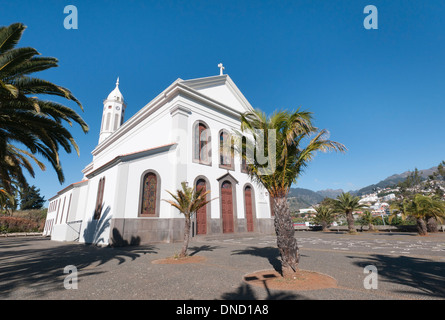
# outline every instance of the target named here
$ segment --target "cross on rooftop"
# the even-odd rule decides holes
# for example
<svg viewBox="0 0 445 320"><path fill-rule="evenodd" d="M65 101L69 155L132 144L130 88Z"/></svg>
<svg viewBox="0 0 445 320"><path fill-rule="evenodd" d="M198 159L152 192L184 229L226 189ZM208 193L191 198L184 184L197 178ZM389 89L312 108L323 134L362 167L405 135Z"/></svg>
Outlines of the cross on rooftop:
<svg viewBox="0 0 445 320"><path fill-rule="evenodd" d="M223 75L223 70L225 69L222 63L219 63L218 66L219 69L220 67L220 75Z"/></svg>

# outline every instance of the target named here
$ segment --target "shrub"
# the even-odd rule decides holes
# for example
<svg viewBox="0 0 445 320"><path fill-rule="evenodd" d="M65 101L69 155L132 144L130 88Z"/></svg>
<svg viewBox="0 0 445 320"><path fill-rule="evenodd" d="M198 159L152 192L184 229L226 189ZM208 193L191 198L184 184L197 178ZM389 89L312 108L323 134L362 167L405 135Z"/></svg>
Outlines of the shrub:
<svg viewBox="0 0 445 320"><path fill-rule="evenodd" d="M35 221L25 218L11 217L6 216L0 218L0 232L4 233L25 232L39 232L43 230L43 223L39 221Z"/></svg>

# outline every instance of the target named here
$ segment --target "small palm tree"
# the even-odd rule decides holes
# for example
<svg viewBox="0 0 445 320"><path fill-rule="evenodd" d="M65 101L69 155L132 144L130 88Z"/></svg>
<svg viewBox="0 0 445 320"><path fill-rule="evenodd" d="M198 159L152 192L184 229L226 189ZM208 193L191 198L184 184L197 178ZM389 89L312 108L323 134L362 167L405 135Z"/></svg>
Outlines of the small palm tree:
<svg viewBox="0 0 445 320"><path fill-rule="evenodd" d="M420 194L416 194L412 200L406 200L404 205L405 209L405 214L411 216L415 218L417 222L417 227L419 235L427 235L427 226L425 221L428 217L432 217L438 220L438 221L442 221L445 216L445 204L441 201L431 198L433 197L425 196Z"/></svg>
<svg viewBox="0 0 445 320"><path fill-rule="evenodd" d="M363 225L368 225L368 231L373 231L375 230L373 222L374 222L374 217L373 217L371 212L367 210L362 213L361 218L360 216Z"/></svg>
<svg viewBox="0 0 445 320"><path fill-rule="evenodd" d="M207 196L210 192L210 190L204 192L203 189L196 189L192 187L188 187L186 182L181 182L182 190L177 190L175 195L169 191L167 191L175 200L163 200L169 203L174 207L178 209L185 216L184 239L183 246L179 257L182 258L187 256L188 243L190 238L191 218L198 210L208 204L212 200L207 200Z"/></svg>
<svg viewBox="0 0 445 320"><path fill-rule="evenodd" d="M55 170L61 183L65 180L59 158L59 149L62 148L69 153L74 149L79 153L78 147L71 134L62 124L66 123L71 126L75 123L79 124L84 132L88 132L88 126L80 116L72 109L57 102L39 99L39 95L57 96L75 102L82 110L82 105L72 94L68 89L31 75L37 72L46 70L58 66L58 59L50 57L43 57L32 47L16 48L26 27L18 22L6 27L0 27L0 183L6 191L11 192L11 182L14 178L20 183L25 184L25 179L22 168L34 177L34 172L29 158L43 170L46 166L33 155L38 154L50 163ZM20 149L13 145L19 143L25 147Z"/></svg>
<svg viewBox="0 0 445 320"><path fill-rule="evenodd" d="M390 203L390 214L388 217L388 222L392 224L395 218L396 224L399 219L402 221L405 221L407 216L405 212L406 212L406 201L396 200L394 200L394 201Z"/></svg>
<svg viewBox="0 0 445 320"><path fill-rule="evenodd" d="M356 231L354 224L353 212L361 210L367 208L367 206L359 203L360 198L358 196L354 196L349 193L344 193L344 192L336 198L334 204L334 211L337 213L344 214L346 217L349 233L355 233Z"/></svg>
<svg viewBox="0 0 445 320"><path fill-rule="evenodd" d="M274 215L274 224L277 237L277 246L281 256L282 274L284 278L294 278L299 261L299 251L298 247L287 198L290 188L296 181L308 164L314 157L317 152L338 151L345 151L346 149L342 144L328 139L328 131L318 129L312 125L312 113L298 109L294 112L284 111L278 111L269 117L259 110L245 113L241 115L241 132L235 131L235 148L237 152L246 163L247 172L251 179L259 183L268 191L271 201L271 205Z"/></svg>
<svg viewBox="0 0 445 320"><path fill-rule="evenodd" d="M328 206L324 205L320 205L315 208L316 212L315 216L312 220L314 223L319 224L322 226L322 231L326 231L328 230L328 226L332 224L332 222L334 222L336 216L332 208Z"/></svg>

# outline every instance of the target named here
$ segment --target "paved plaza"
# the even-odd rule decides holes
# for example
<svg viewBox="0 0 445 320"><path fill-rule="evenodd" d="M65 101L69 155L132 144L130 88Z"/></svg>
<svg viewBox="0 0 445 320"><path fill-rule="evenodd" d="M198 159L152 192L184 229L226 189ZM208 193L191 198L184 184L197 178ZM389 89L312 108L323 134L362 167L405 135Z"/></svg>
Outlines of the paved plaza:
<svg viewBox="0 0 445 320"><path fill-rule="evenodd" d="M300 268L325 274L337 279L337 287L319 290L299 291L270 290L266 287L252 286L242 280L245 275L256 271L278 268L280 264L274 235L244 234L194 238L189 245L189 255L205 257L200 262L189 264L157 264L152 261L173 256L180 251L182 243L159 243L148 245L118 248L103 248L75 243L56 242L42 237L0 238L0 299L109 299L192 300L286 299L309 300L376 300L445 299L445 232L422 237L414 233L361 233L355 235L333 232L297 232L296 236L300 249ZM365 272L366 266L374 266L377 271L378 289L366 289L364 283L369 273ZM77 269L77 289L66 289L66 279L73 274L63 272L68 265Z"/></svg>

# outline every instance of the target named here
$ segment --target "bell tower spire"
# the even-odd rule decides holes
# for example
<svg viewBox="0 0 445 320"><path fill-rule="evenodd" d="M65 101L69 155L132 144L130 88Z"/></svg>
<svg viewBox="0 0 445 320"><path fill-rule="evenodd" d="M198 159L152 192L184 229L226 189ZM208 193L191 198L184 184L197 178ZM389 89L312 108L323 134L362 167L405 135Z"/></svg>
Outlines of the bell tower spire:
<svg viewBox="0 0 445 320"><path fill-rule="evenodd" d="M115 89L110 93L103 103L103 111L101 127L99 140L99 144L107 138L121 126L124 121L124 117L126 106L123 96L119 89L119 78L118 76Z"/></svg>

